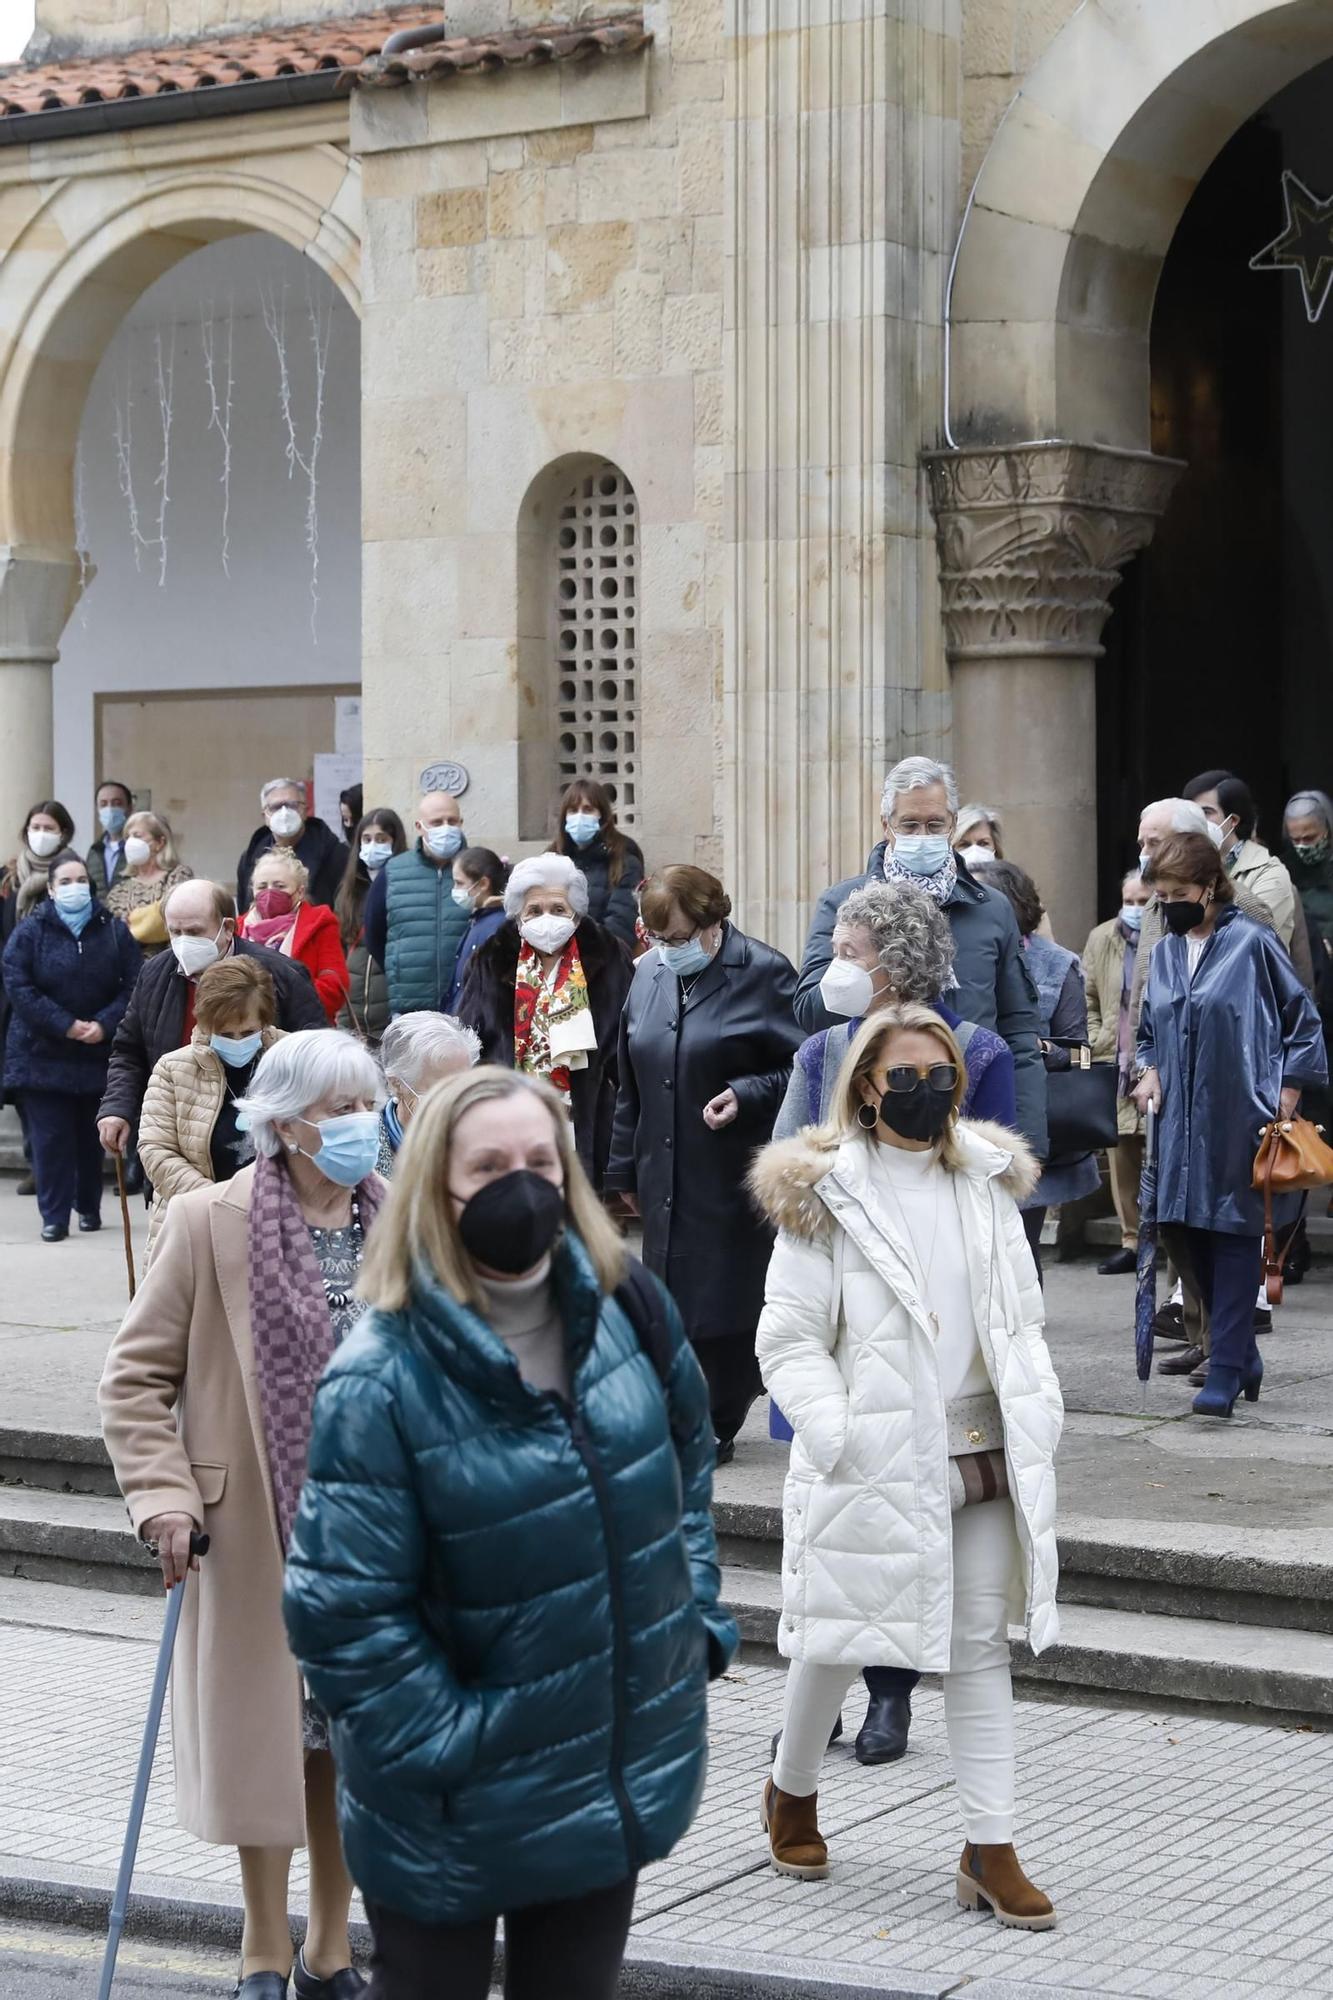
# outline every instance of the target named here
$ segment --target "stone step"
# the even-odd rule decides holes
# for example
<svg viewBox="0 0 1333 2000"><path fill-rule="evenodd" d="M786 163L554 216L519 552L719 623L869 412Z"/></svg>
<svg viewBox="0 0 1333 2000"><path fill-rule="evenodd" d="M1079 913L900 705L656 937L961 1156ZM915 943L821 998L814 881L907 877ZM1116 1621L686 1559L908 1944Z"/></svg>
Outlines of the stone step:
<svg viewBox="0 0 1333 2000"><path fill-rule="evenodd" d="M98 1432L73 1432L0 1424L0 1491L9 1486L64 1492L115 1496L118 1490L104 1443Z"/></svg>
<svg viewBox="0 0 1333 2000"><path fill-rule="evenodd" d="M1013 1647L1014 1678L1033 1689L1100 1697L1113 1696L1245 1713L1254 1719L1333 1728L1333 1635L1254 1625L1226 1625L1212 1620L1075 1605L1061 1606L1062 1642L1035 1658L1022 1642ZM776 1637L780 1606L780 1579L774 1572L723 1564L722 1596L738 1619L747 1656L770 1664L777 1660Z"/></svg>
<svg viewBox="0 0 1333 2000"><path fill-rule="evenodd" d="M1333 1564L1323 1549L1309 1547L1306 1540L1262 1532L1204 1530L1195 1525L1065 1519L1059 1529L1061 1604L1246 1625L1282 1627L1299 1632L1333 1634ZM721 1560L748 1570L777 1575L781 1567L781 1508L762 1501L718 1498L713 1506Z"/></svg>
<svg viewBox="0 0 1333 2000"><path fill-rule="evenodd" d="M160 1573L154 1559L132 1533L122 1501L106 1496L5 1486L0 1488L0 1575L86 1588L146 1594L161 1590Z"/></svg>

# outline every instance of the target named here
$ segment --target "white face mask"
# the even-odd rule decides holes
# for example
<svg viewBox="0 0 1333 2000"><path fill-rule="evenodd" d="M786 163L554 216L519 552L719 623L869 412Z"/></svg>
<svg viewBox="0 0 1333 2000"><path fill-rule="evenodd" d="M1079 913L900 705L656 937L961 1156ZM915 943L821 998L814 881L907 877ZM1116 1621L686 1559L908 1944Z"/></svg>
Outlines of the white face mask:
<svg viewBox="0 0 1333 2000"><path fill-rule="evenodd" d="M127 836L124 845L126 865L131 868L147 863L152 855L152 847L148 841L138 836Z"/></svg>
<svg viewBox="0 0 1333 2000"><path fill-rule="evenodd" d="M966 846L959 850L960 857L969 869L979 863L987 863L996 860L994 852L985 846L975 844Z"/></svg>
<svg viewBox="0 0 1333 2000"><path fill-rule="evenodd" d="M274 810L269 816L269 827L276 838L291 838L300 832L303 823L302 815L291 805L283 805Z"/></svg>
<svg viewBox="0 0 1333 2000"><path fill-rule="evenodd" d="M223 935L221 925L212 938L201 938L190 935L171 937L171 948L183 973L190 978L195 978L222 956L222 948L218 942Z"/></svg>
<svg viewBox="0 0 1333 2000"><path fill-rule="evenodd" d="M521 936L536 952L546 955L562 951L576 930L576 921L571 918L548 915L531 918L520 925Z"/></svg>
<svg viewBox="0 0 1333 2000"><path fill-rule="evenodd" d="M30 828L27 833L27 843L32 853L39 858L46 858L54 854L61 845L62 837L59 832L48 830Z"/></svg>
<svg viewBox="0 0 1333 2000"><path fill-rule="evenodd" d="M360 859L370 872L375 873L388 862L393 852L391 843L387 842L363 841L360 846Z"/></svg>
<svg viewBox="0 0 1333 2000"><path fill-rule="evenodd" d="M819 985L821 1001L828 1012L849 1019L863 1017L869 1010L874 998L874 983L871 973L863 966L851 960L833 959L825 970Z"/></svg>

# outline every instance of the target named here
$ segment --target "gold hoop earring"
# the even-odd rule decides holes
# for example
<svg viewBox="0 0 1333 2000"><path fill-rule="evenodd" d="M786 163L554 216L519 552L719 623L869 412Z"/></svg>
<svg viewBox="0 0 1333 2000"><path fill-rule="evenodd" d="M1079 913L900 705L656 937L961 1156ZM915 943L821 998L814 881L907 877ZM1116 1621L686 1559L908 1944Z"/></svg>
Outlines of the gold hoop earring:
<svg viewBox="0 0 1333 2000"><path fill-rule="evenodd" d="M856 1115L858 1123L864 1130L869 1131L874 1130L879 1121L879 1113L877 1108L864 1101L859 1107Z"/></svg>

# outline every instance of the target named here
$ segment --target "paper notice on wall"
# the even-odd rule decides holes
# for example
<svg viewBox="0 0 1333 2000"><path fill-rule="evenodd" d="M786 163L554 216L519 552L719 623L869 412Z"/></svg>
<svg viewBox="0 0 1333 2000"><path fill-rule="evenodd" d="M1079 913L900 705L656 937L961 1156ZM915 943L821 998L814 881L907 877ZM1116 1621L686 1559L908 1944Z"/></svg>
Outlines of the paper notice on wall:
<svg viewBox="0 0 1333 2000"><path fill-rule="evenodd" d="M340 792L362 781L362 761L359 751L353 754L336 751L332 753L317 753L313 760L314 809L316 816L325 821L340 838L344 837L340 803Z"/></svg>
<svg viewBox="0 0 1333 2000"><path fill-rule="evenodd" d="M335 751L339 754L360 756L362 752L362 700L360 696L334 698L335 714Z"/></svg>

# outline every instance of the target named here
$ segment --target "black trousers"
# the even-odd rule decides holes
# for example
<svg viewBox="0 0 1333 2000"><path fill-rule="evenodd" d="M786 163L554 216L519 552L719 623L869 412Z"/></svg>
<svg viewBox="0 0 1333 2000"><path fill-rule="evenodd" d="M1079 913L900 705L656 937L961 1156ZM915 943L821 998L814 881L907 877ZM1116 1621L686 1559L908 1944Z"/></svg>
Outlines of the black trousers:
<svg viewBox="0 0 1333 2000"><path fill-rule="evenodd" d="M621 1883L585 1896L526 1908L505 1915L504 2000L614 2000L638 1881L633 1875ZM490 1992L496 1925L494 1917L459 1925L428 1925L367 1899L366 1908L374 1939L371 1986L366 2000L486 2000Z"/></svg>
<svg viewBox="0 0 1333 2000"><path fill-rule="evenodd" d="M863 1669L862 1678L872 1698L885 1698L902 1695L910 1696L922 1676L915 1670L881 1666L870 1666Z"/></svg>
<svg viewBox="0 0 1333 2000"><path fill-rule="evenodd" d="M720 1443L731 1443L743 1426L750 1409L763 1390L763 1383L756 1357L753 1333L698 1340L693 1345L708 1387L711 1415L715 1434Z"/></svg>
<svg viewBox="0 0 1333 2000"><path fill-rule="evenodd" d="M1039 1283L1044 1287L1044 1274L1041 1253L1041 1236L1047 1213L1046 1207L1022 1210L1021 1216L1024 1232L1033 1256Z"/></svg>
<svg viewBox="0 0 1333 2000"><path fill-rule="evenodd" d="M103 1154L97 1132L98 1095L27 1090L24 1094L26 1128L39 1209L43 1223L68 1227L73 1209L81 1215L98 1216L101 1207Z"/></svg>

